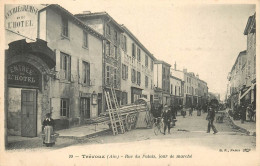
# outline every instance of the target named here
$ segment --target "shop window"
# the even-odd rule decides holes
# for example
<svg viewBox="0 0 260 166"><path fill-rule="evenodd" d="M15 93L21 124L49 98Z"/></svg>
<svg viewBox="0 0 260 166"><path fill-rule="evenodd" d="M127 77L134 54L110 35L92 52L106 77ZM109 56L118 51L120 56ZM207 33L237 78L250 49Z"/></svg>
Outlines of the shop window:
<svg viewBox="0 0 260 166"><path fill-rule="evenodd" d="M83 83L87 85L90 85L90 64L86 62L83 62L82 66L83 64Z"/></svg>
<svg viewBox="0 0 260 166"><path fill-rule="evenodd" d="M69 117L69 99L63 99L65 98L61 99L60 106L60 116L65 117Z"/></svg>
<svg viewBox="0 0 260 166"><path fill-rule="evenodd" d="M68 19L64 17L62 17L62 35L66 37L69 37L68 28Z"/></svg>
<svg viewBox="0 0 260 166"><path fill-rule="evenodd" d="M61 79L64 79L70 81L71 71L71 58L70 56L66 54L61 52L60 57L60 75Z"/></svg>

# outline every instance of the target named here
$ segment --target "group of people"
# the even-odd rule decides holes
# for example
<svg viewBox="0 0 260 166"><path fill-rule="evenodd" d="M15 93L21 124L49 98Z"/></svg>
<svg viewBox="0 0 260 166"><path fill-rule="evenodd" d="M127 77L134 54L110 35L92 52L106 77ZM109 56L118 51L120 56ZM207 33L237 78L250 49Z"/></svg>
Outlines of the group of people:
<svg viewBox="0 0 260 166"><path fill-rule="evenodd" d="M248 104L246 102L242 102L238 105L237 103L234 107L234 110L232 115L235 120L239 120L240 118L242 124L243 123L246 121L253 121L255 116L255 105L254 103Z"/></svg>
<svg viewBox="0 0 260 166"><path fill-rule="evenodd" d="M167 128L168 130L168 134L170 134L171 124L172 122L172 126L175 126L177 111L176 107L171 106L169 107L166 103L164 106L161 104L155 104L155 105L153 104L151 108L152 108L151 111L153 115L154 118L162 117L163 118L164 128L164 132L163 134L165 135Z"/></svg>

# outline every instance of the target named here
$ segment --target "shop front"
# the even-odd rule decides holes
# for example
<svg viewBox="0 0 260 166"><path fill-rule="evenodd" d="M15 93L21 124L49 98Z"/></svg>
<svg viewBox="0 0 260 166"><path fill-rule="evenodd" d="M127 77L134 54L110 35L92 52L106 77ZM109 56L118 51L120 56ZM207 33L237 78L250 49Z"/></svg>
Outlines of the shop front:
<svg viewBox="0 0 260 166"><path fill-rule="evenodd" d="M51 112L50 107L49 96L50 90L49 81L54 75L51 69L55 66L56 62L54 53L51 49L47 47L47 42L40 40L36 40L38 41L32 43L28 43L24 40L19 40L13 42L9 44L9 48L6 52L6 60L5 64L7 85L6 86L6 94L5 98L7 101L7 108L6 112L7 116L7 131L8 135L17 135L25 137L36 137L41 131L41 123L46 113Z"/></svg>

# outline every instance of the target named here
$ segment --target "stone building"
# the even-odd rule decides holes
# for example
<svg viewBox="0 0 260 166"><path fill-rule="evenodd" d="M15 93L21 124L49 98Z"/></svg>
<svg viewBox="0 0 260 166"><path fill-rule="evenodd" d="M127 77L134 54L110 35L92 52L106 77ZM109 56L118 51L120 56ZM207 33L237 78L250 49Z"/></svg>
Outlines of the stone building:
<svg viewBox="0 0 260 166"><path fill-rule="evenodd" d="M107 13L105 12L93 13L89 12L85 12L82 14L76 14L75 16L82 21L88 26L96 30L96 31L104 36L106 40L103 41L103 45L104 49L103 53L103 57L98 60L102 62L102 64L98 67L102 67L102 72L103 70L102 77L103 85L102 89L103 91L108 90L110 90L111 86L115 89L116 94L118 102L121 103L122 98L121 83L121 59L120 42L120 38L122 34L124 31L122 27ZM106 108L106 104L104 95L102 96L103 110L107 109Z"/></svg>
<svg viewBox="0 0 260 166"><path fill-rule="evenodd" d="M154 94L155 92L154 98L154 102L157 102L164 105L165 104L170 105L171 100L170 93L170 69L171 65L165 62L160 60L156 60L154 63Z"/></svg>
<svg viewBox="0 0 260 166"><path fill-rule="evenodd" d="M153 70L154 62L155 58L134 35L129 29L122 25L124 32L121 37L121 49L122 75L121 87L122 91L122 103L123 105L135 102L136 99L143 97L153 102L154 91L153 88Z"/></svg>
<svg viewBox="0 0 260 166"><path fill-rule="evenodd" d="M183 81L183 105L187 106L185 107L198 106L203 106L207 103L208 91L208 87L206 82L200 79L198 74L196 75L192 72L187 72L187 69L183 69L183 71L176 69L176 63L174 69L171 69L171 75L180 79Z"/></svg>
<svg viewBox="0 0 260 166"><path fill-rule="evenodd" d="M12 16L6 18L6 22L18 22L29 20L33 20L25 25L33 25L36 32L34 35L24 27L20 27L15 31L11 30L6 27L6 36L9 46L6 52L6 67L7 71L6 76L6 100L8 121L7 128L9 134L31 137L37 136L41 131L42 122L46 113L51 112L56 124L56 129L68 128L68 127L79 124L90 118L98 116L102 109L100 106L102 102L102 75L103 77L102 67L103 43L106 39L103 35L86 25L65 9L58 5L40 6L31 18L28 13L33 11L37 6L26 7L29 5L14 5L5 12L8 13L16 7L19 12L15 12Z"/></svg>
<svg viewBox="0 0 260 166"><path fill-rule="evenodd" d="M171 101L171 105L177 106L178 105L183 105L183 97L184 93L183 91L184 85L184 81L183 81L179 78L176 77L172 75L170 75L170 91Z"/></svg>

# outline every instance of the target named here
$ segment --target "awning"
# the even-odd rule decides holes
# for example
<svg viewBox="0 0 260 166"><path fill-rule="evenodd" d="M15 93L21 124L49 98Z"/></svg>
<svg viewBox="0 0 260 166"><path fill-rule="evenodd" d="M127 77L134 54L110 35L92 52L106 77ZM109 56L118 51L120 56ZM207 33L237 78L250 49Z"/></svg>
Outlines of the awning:
<svg viewBox="0 0 260 166"><path fill-rule="evenodd" d="M244 94L240 96L240 100L248 94L251 89L253 89L256 84L255 82L253 85L252 84L250 88L248 88L248 90L244 93L242 93Z"/></svg>
<svg viewBox="0 0 260 166"><path fill-rule="evenodd" d="M14 56L20 54L33 54L33 55L38 57L44 61L49 67L50 69L56 66L56 57L54 52L47 46L47 42L38 38L36 41L37 42L27 43L25 39L21 39L23 40L19 40L9 43L8 56Z"/></svg>

